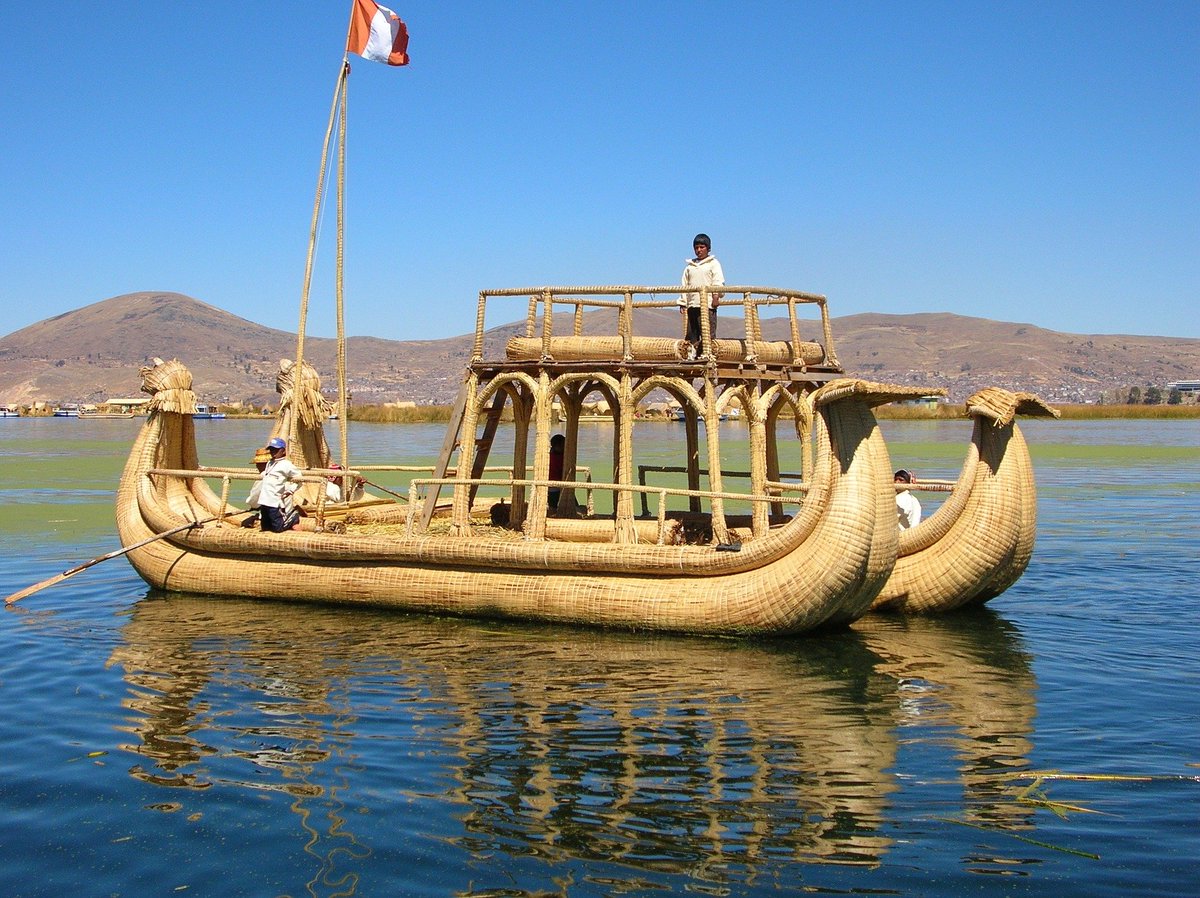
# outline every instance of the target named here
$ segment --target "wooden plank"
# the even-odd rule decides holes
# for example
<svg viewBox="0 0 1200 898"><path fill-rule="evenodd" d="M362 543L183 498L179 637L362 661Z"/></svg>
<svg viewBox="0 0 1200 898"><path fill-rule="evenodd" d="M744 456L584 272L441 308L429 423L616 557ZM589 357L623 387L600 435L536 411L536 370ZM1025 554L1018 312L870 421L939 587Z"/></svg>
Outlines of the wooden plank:
<svg viewBox="0 0 1200 898"><path fill-rule="evenodd" d="M434 478L440 479L445 477L451 455L458 443L458 437L462 423L468 391L468 381L464 380L461 386L447 426L440 454L433 473ZM432 485L426 495L420 523L420 533L427 529L433 515L440 492L440 485Z"/></svg>
<svg viewBox="0 0 1200 898"><path fill-rule="evenodd" d="M482 478L506 400L506 393L502 390L498 390L493 398L485 424L483 436L478 440L470 479L476 480ZM478 490L478 485L471 485L469 496L469 506L473 505L476 494Z"/></svg>

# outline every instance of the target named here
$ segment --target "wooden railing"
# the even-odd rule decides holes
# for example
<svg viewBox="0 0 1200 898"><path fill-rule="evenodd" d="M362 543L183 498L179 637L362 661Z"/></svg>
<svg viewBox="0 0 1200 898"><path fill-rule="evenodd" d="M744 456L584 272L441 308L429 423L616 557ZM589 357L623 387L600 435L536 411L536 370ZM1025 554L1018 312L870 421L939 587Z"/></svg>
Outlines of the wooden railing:
<svg viewBox="0 0 1200 898"><path fill-rule="evenodd" d="M826 298L822 295L760 286L725 285L685 290L679 286L552 286L481 291L479 295L472 361L476 363L483 361L488 299L527 296L526 337L538 336L538 319L540 315L543 356L550 356L550 341L555 335L555 307L570 307L573 311L570 336L583 336L584 310L615 309L618 313L617 335L622 339L625 358L633 358L632 340L637 330L634 324L635 311L647 309L675 308L680 293L700 293L700 306L707 309L710 294L721 293L720 307L739 306L743 309L744 339L749 343L762 342L762 308L786 307L790 342L797 347L801 344L800 321L796 315L798 307L815 306L819 309L826 362L831 367L838 367ZM712 360L712 338L707 315L701 315L702 344L700 356Z"/></svg>

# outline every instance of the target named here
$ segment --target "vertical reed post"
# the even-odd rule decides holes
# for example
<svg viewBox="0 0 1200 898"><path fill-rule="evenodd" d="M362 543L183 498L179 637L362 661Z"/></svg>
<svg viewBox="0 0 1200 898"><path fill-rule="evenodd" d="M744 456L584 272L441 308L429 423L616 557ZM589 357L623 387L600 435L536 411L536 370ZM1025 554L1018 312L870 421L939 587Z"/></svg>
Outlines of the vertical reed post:
<svg viewBox="0 0 1200 898"><path fill-rule="evenodd" d="M531 338L535 335L536 329L536 317L539 298L537 294L529 296L526 325L526 337Z"/></svg>
<svg viewBox="0 0 1200 898"><path fill-rule="evenodd" d="M701 349L700 356L710 362L715 361L715 352L712 343L711 312L709 306L710 299L708 286L701 286L700 291L700 310L701 340Z"/></svg>
<svg viewBox="0 0 1200 898"><path fill-rule="evenodd" d="M820 297L818 301L821 313L823 332L825 344L825 364L832 367L840 367L833 341L832 329L825 297Z"/></svg>
<svg viewBox="0 0 1200 898"><path fill-rule="evenodd" d="M755 380L751 389L751 394L748 401L743 402L743 412L747 420L749 434L750 482L750 492L754 495L765 495L768 476L766 425L761 412L761 381ZM765 536L769 527L769 506L763 502L754 502L751 507L752 533L755 537ZM746 395L744 387L741 394L744 399Z"/></svg>
<svg viewBox="0 0 1200 898"><path fill-rule="evenodd" d="M755 364L757 360L757 354L754 348L758 337L758 322L757 305L751 293L745 292L743 298L744 332L746 343L746 348L744 354L744 360L750 364Z"/></svg>
<svg viewBox="0 0 1200 898"><path fill-rule="evenodd" d="M534 485L530 491L530 507L524 530L527 538L535 540L546 539L546 512L550 508L549 487L543 482L550 477L550 435L551 427L550 374L543 368L538 376L538 391L533 398L534 433L533 438L533 475ZM523 443L514 460L514 475L519 462L523 469L527 451L527 445Z"/></svg>
<svg viewBox="0 0 1200 898"><path fill-rule="evenodd" d="M472 370L468 377L467 392L459 444L460 452L453 498L452 521L449 534L463 537L470 536L470 500L471 488L469 482L474 460L479 411L477 398L478 390L478 375Z"/></svg>
<svg viewBox="0 0 1200 898"><path fill-rule="evenodd" d="M553 297L549 290L543 292L543 317L542 348L541 353L543 361L550 361L553 357L550 350L553 327L552 321L553 317Z"/></svg>
<svg viewBox="0 0 1200 898"><path fill-rule="evenodd" d="M721 472L721 461L719 439L719 419L716 408L716 379L714 365L706 366L704 394L707 450L709 466L709 489L714 493L721 493L723 489L723 478ZM710 498L710 506L714 541L718 543L729 542L724 513L724 500L718 496Z"/></svg>
<svg viewBox="0 0 1200 898"><path fill-rule="evenodd" d="M792 345L792 364L798 366L802 366L802 353L800 341L801 340L798 322L796 316L796 298L792 296L788 296L788 313L789 319L790 337Z"/></svg>
<svg viewBox="0 0 1200 898"><path fill-rule="evenodd" d="M632 342L632 332L633 296L630 291L626 291L623 296L623 302L619 314L618 328L622 339L622 345L623 361L628 362L633 361Z"/></svg>
<svg viewBox="0 0 1200 898"><path fill-rule="evenodd" d="M632 436L634 423L632 380L628 371L623 371L620 380L620 392L617 398L618 429L619 433L618 442L617 465L614 470L617 484L626 485L633 483ZM617 491L615 515L616 519L615 542L625 544L636 544L638 540L636 528L633 520L634 514L633 493L627 489Z"/></svg>
<svg viewBox="0 0 1200 898"><path fill-rule="evenodd" d="M480 291L478 299L474 341L472 351L472 363L482 362L484 347L485 314L486 300L486 292Z"/></svg>

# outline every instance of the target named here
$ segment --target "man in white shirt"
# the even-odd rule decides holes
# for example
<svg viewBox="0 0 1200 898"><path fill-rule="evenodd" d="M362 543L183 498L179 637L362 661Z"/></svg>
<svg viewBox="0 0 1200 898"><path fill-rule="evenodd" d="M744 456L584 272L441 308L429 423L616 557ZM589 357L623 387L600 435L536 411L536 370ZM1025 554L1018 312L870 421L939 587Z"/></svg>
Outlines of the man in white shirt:
<svg viewBox="0 0 1200 898"><path fill-rule="evenodd" d="M921 507L919 502L908 489L897 491L896 500L899 530L903 531L916 526L921 521ZM915 483L915 477L909 470L901 469L894 473L894 483L909 484Z"/></svg>

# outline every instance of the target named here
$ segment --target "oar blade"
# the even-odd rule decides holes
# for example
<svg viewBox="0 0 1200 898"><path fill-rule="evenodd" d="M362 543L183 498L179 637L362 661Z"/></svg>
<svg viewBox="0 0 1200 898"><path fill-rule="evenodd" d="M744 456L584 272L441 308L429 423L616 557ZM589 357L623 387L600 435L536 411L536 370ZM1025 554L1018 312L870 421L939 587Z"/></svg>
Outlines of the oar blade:
<svg viewBox="0 0 1200 898"><path fill-rule="evenodd" d="M5 599L5 604L11 604L75 575L90 567L107 560L125 555L130 552L156 541L218 519L216 515L197 521L192 521L157 534L134 544L98 557L11 595Z"/></svg>
<svg viewBox="0 0 1200 898"><path fill-rule="evenodd" d="M54 576L10 595L5 598L5 604L11 604L62 581L73 575L73 572L65 572Z"/></svg>

